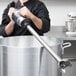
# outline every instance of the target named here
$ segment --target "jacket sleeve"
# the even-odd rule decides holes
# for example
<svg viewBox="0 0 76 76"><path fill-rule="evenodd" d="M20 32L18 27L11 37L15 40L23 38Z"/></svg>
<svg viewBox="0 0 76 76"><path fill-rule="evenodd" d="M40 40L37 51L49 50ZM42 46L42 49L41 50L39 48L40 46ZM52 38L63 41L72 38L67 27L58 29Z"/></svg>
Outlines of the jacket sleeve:
<svg viewBox="0 0 76 76"><path fill-rule="evenodd" d="M39 4L37 16L42 19L43 25L42 26L42 30L40 30L44 33L48 32L50 29L50 22L49 13L47 9L43 3L40 5Z"/></svg>
<svg viewBox="0 0 76 76"><path fill-rule="evenodd" d="M2 21L0 27L0 35L3 35L1 36L6 37L7 35L5 32L5 27L10 21L10 17L9 19L8 13L9 7L7 7L4 11L2 15Z"/></svg>

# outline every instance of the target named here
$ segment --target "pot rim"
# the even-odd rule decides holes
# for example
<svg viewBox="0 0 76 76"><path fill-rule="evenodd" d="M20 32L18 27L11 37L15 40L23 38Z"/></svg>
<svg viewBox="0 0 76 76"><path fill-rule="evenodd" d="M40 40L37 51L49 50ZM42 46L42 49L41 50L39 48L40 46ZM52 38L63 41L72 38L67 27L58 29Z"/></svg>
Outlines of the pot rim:
<svg viewBox="0 0 76 76"><path fill-rule="evenodd" d="M34 36L13 36L15 37L10 37L2 38L0 44L0 46L10 47L13 48L11 47L16 48L36 48L43 47L43 45L41 45L39 41L38 42ZM62 39L58 38L50 37L40 36L49 46L53 46L62 45L63 41ZM25 44L24 42L20 44L19 43L19 42L23 41L27 42L29 42ZM31 39L30 41L28 40ZM22 40L22 39L23 39L24 40ZM16 42L16 43L15 44L15 42ZM11 43L13 44L10 44ZM30 45L30 43L31 43L31 44ZM27 46L24 46L25 45ZM18 42L18 43L17 43L17 42Z"/></svg>

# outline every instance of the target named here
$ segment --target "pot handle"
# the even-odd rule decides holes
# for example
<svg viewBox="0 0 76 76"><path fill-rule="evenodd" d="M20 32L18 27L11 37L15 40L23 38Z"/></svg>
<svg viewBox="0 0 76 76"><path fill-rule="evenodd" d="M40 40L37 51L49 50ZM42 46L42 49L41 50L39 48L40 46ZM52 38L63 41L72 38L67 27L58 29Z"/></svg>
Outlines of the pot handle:
<svg viewBox="0 0 76 76"><path fill-rule="evenodd" d="M65 42L67 43L63 43L62 46L62 54L64 54L64 49L70 47L71 45L71 43L69 42Z"/></svg>

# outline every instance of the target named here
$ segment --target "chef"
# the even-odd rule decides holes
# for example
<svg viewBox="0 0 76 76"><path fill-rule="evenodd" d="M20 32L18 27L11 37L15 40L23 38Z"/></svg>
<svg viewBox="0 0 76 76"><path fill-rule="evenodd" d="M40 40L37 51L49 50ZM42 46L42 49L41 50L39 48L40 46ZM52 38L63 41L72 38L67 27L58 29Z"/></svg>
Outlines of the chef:
<svg viewBox="0 0 76 76"><path fill-rule="evenodd" d="M19 0L16 2L12 1L12 3L11 1L5 9L3 13L2 20L0 28L0 35L2 35L4 37L14 36L29 35L33 35L26 29L27 28L22 26L21 28L12 18L12 15L17 9L18 11L21 16L30 20L30 26L34 28L33 29L40 35L43 36L44 34L45 33L49 31L50 29L50 21L48 9L46 7L44 3L38 0Z"/></svg>

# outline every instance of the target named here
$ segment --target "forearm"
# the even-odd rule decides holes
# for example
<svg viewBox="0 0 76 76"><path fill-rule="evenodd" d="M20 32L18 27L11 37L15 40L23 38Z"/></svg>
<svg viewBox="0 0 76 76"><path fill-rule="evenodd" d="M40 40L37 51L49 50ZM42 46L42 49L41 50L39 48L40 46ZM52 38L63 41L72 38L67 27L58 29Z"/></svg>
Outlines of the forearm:
<svg viewBox="0 0 76 76"><path fill-rule="evenodd" d="M7 25L6 25L5 29L5 33L9 36L13 31L14 27L14 21L9 21L11 22Z"/></svg>
<svg viewBox="0 0 76 76"><path fill-rule="evenodd" d="M39 30L43 29L42 28L42 20L34 15L32 14L30 18Z"/></svg>

